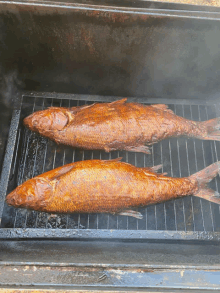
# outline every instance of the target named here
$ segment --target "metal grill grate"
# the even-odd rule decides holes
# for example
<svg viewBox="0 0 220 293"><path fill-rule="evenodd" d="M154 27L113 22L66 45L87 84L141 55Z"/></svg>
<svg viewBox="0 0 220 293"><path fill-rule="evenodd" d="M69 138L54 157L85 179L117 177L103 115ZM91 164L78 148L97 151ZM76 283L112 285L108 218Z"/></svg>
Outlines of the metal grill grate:
<svg viewBox="0 0 220 293"><path fill-rule="evenodd" d="M23 127L22 122L23 118L35 111L44 109L50 106L57 106L70 107L93 103L93 101L24 96L21 106L20 123L18 128L17 137L10 174L10 179L8 187L8 193L18 185L27 180L42 173L62 165L77 161L91 159L112 159L120 156L125 161L140 167L163 164L163 172L167 172L169 176L176 177L183 177L188 176L202 169L220 158L220 147L219 142L194 140L196 139L174 138L163 141L152 146L152 154L148 155L123 151L114 151L108 154L102 151L91 151L75 149L69 147L57 145L53 142ZM123 230L142 231L142 236L145 230L199 232L199 231L212 232L220 232L220 219L219 206L199 198L193 197L186 197L163 203L138 209L144 216L142 220L121 216L102 214L90 214L52 215L41 212L30 211L23 209L16 209L9 207L5 204L2 220L2 226L6 228L22 228L73 229L88 230L92 229L101 230L120 230L123 234ZM198 105L172 104L168 107L173 110L177 115L194 120L206 120L216 117L216 105ZM216 178L210 183L210 187L216 190L220 190L220 179Z"/></svg>

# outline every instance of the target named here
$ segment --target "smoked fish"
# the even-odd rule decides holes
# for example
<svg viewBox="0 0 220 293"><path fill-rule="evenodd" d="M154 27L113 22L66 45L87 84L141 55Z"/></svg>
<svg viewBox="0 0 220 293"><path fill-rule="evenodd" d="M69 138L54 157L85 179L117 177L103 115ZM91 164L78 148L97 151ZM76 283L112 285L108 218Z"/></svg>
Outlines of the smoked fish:
<svg viewBox="0 0 220 293"><path fill-rule="evenodd" d="M50 171L29 180L19 186L6 197L7 204L16 207L23 208L52 213L111 213L132 216L138 218L142 218L141 214L133 209L139 207L159 203L173 199L191 195L219 204L220 200L219 194L205 185L219 173L220 167L220 161L211 165L200 171L188 177L182 178L176 178L168 177L163 174L156 174L161 165L150 168L139 168L127 163L121 162L119 158L114 160L93 160L81 161L69 164Z"/></svg>
<svg viewBox="0 0 220 293"><path fill-rule="evenodd" d="M33 131L37 132L41 135L49 138L57 143L85 149L93 149L104 150L108 152L115 150L124 150L137 152L150 153L149 145L151 145L166 138L184 136L193 137L206 140L216 140L220 141L220 118L217 118L202 122L198 122L185 119L174 114L172 110L168 109L166 105L161 104L151 105L145 105L137 103L126 103L127 98L110 103L100 103L78 107L67 108L59 107L51 107L45 110L35 112L24 119L24 125Z"/></svg>

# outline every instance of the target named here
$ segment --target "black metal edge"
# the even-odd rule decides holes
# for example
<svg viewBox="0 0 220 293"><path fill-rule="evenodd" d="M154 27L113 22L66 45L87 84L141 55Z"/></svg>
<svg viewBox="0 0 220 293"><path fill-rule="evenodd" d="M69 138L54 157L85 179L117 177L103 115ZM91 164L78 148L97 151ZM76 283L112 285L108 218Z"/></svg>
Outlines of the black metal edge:
<svg viewBox="0 0 220 293"><path fill-rule="evenodd" d="M85 239L90 239L121 240L119 241L128 240L171 240L175 241L179 240L208 241L220 241L220 232L196 232L174 231L161 231L131 230L123 231L123 233L119 230L107 230L103 229L97 230L90 229L86 230L80 229L49 229L27 228L2 228L0 231L0 239L60 239Z"/></svg>
<svg viewBox="0 0 220 293"><path fill-rule="evenodd" d="M60 1L52 0L43 0L37 1L21 0L17 0L16 3L22 3L26 4L27 3L30 5L34 5L37 3L47 6L45 5L51 6L56 4L62 6L66 6L70 7L76 5L87 5L103 7L108 7L121 8L138 9L150 11L161 12L168 12L170 13L175 12L200 13L200 12L212 15L212 14L220 12L220 7L215 6L215 7L211 6L187 4L182 3L166 2L159 2L138 0L138 1L131 0L127 0L122 2L115 0L106 0L101 3L97 0L92 0L88 1L82 0L58 0ZM6 0L1 0L0 2L6 3Z"/></svg>
<svg viewBox="0 0 220 293"><path fill-rule="evenodd" d="M14 151L17 135L17 131L19 123L21 110L20 108L21 106L21 94L20 96L20 100L18 97L18 101L15 102L15 105L12 113L12 117L9 131L8 140L4 157L3 166L2 166L0 182L0 228L1 226L1 221L4 205L5 198L8 186L9 177L10 173L11 167Z"/></svg>
<svg viewBox="0 0 220 293"><path fill-rule="evenodd" d="M163 270L179 270L184 269L191 270L204 271L213 270L220 271L220 265L184 265L186 264L180 265L176 265L170 264L172 265L150 264L129 264L113 263L115 264L109 263L69 263L61 262L63 263L53 262L42 262L20 261L0 261L0 266L13 266L11 267L18 266L23 267L27 266L52 267L58 267L62 268L62 267L85 268L100 268L105 269L103 268L110 269L138 269L136 268L150 270L154 269Z"/></svg>
<svg viewBox="0 0 220 293"><path fill-rule="evenodd" d="M145 0L125 0L121 1L117 0L104 0L106 1L102 1L102 5L106 5L109 6L113 5L119 7L123 6L124 7L128 6L130 7L134 7L150 9L167 10L177 10L194 11L215 12L220 12L220 7L216 6L204 5L197 5L189 3L185 3L165 2ZM50 2L71 3L79 3L83 4L83 3L87 4L100 5L100 1L98 0L57 0L59 1L53 0L47 0L48 4ZM23 0L26 1L30 1L28 0Z"/></svg>
<svg viewBox="0 0 220 293"><path fill-rule="evenodd" d="M76 3L72 3L45 1L35 1L30 2L23 0L12 1L8 0L0 0L0 4L10 4L34 6L57 8L63 8L72 9L98 11L119 13L138 14L143 14L155 17L162 16L172 18L188 18L192 19L194 18L199 20L203 19L219 21L219 12L207 12L201 11L167 10L151 9L141 8L112 6L98 5L86 4Z"/></svg>
<svg viewBox="0 0 220 293"><path fill-rule="evenodd" d="M64 99L81 100L99 102L103 102L104 99L107 102L113 102L113 101L125 98L125 97L112 96L96 95L77 94L63 93L49 92L27 91L23 91L22 96L34 97L39 98L43 98ZM179 105L177 104L192 105L208 105L219 104L219 99L217 100L209 99L205 100L197 99L169 99L153 97L149 96L149 97L144 96L142 97L126 97L128 102L132 102L143 103L144 99L144 103L155 104L159 104L163 103L168 104L174 104Z"/></svg>

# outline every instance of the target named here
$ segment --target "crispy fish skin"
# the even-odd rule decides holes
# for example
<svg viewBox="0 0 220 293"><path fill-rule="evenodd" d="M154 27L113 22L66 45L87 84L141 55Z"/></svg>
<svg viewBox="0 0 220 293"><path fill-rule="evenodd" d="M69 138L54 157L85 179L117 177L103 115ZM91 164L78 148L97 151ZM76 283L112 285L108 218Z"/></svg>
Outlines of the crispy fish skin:
<svg viewBox="0 0 220 293"><path fill-rule="evenodd" d="M165 105L161 104L148 106L136 103L126 103L126 98L112 103L98 103L96 104L70 108L54 107L41 111L36 112L24 119L24 125L34 131L53 140L58 143L86 149L95 149L104 150L107 152L115 150L123 150L150 153L149 148L145 145L150 145L167 138L172 137L185 136L211 140L220 140L220 131L218 131L220 124L220 118L213 119L203 122L198 122L185 119L176 115Z"/></svg>
<svg viewBox="0 0 220 293"><path fill-rule="evenodd" d="M211 165L205 169L187 178L175 178L167 177L162 174L154 173L159 167L147 168L139 168L129 164L115 160L106 161L100 160L89 160L69 164L65 166L55 169L27 181L18 187L6 197L7 204L17 207L21 207L41 211L53 213L119 213L139 217L131 208L149 205L159 203L192 194L220 204L220 199L214 191L204 185L217 175L219 171L220 162Z"/></svg>

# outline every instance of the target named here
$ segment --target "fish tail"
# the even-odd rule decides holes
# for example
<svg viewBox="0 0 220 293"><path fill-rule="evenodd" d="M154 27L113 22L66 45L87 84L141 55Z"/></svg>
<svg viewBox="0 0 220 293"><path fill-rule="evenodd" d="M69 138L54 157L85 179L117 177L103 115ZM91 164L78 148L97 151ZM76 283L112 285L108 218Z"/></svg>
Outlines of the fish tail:
<svg viewBox="0 0 220 293"><path fill-rule="evenodd" d="M198 184L198 188L196 192L193 194L194 196L202 198L215 203L220 204L220 194L217 192L207 187L207 184L220 173L220 161L213 163L213 164L194 174L189 177L190 179L197 180Z"/></svg>
<svg viewBox="0 0 220 293"><path fill-rule="evenodd" d="M208 120L203 122L199 122L199 128L200 130L198 135L196 135L197 138L207 140L215 140L220 141L220 117L218 118L216 118Z"/></svg>

